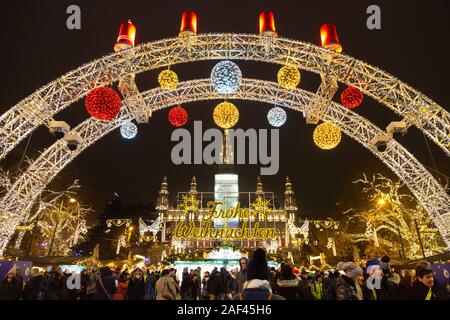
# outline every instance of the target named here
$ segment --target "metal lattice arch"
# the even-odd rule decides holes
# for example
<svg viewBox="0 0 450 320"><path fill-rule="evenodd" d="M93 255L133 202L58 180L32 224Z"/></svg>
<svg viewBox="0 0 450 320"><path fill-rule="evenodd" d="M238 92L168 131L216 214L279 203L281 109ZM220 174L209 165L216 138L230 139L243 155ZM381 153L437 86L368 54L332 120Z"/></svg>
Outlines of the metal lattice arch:
<svg viewBox="0 0 450 320"><path fill-rule="evenodd" d="M338 82L354 86L401 116L408 126L414 125L421 130L446 153L450 155L450 114L426 96L385 72L356 59L307 43L281 38L242 34L204 34L196 36L171 38L148 43L101 58L66 74L35 92L0 117L0 161L25 138L40 125L48 126L56 114L88 94L92 89L119 81L119 86L128 106L116 121L105 123L89 119L74 129L84 140L84 144L75 152L67 151L64 141L59 141L45 151L14 184L0 203L0 221L7 221L0 226L0 256L5 248L17 225L21 223L33 202L47 184L71 161L84 149L127 120L134 119L145 122L150 112L178 103L210 99L224 99L212 90L207 80L198 80L181 84L177 90L169 92L155 89L141 95L134 81L135 74L180 63L219 59L250 60L294 66L321 75L322 83L316 94L300 90L289 91L281 89L277 84L247 79L238 93L228 98L245 99L272 103L302 111L308 120L313 108L320 107L312 113L316 118L335 123L348 135L359 142L374 153L405 182L430 215L450 249L450 200L445 191L426 169L406 150L394 140L390 140L387 151L381 154L369 143L374 137L386 133L365 119L330 101L336 92Z"/></svg>
<svg viewBox="0 0 450 320"><path fill-rule="evenodd" d="M333 102L323 115L322 120L338 125L345 134L354 139L368 149L387 165L410 189L430 215L448 245L450 241L450 199L443 188L425 168L402 146L394 140L390 141L386 152L380 152L370 144L372 137L384 132L366 119L338 104ZM74 129L83 139L84 143L74 152L68 150L64 141L60 140L43 152L40 156L14 184L2 201L2 211L8 218L8 228L3 228L0 240L3 250L14 232L15 227L21 223L24 215L31 207L34 201L52 179L68 164L87 148L103 137L117 128L123 123L134 118L131 105L132 99L126 99L124 103L124 107L120 115L116 120L109 122L98 121L92 118L86 120ZM227 98L257 101L275 104L301 112L310 102L316 98L316 94L301 89L291 90L282 89L277 83L258 80L244 79L241 87L238 92ZM212 88L209 79L181 82L177 90L169 91L158 88L142 93L142 97L145 103L152 112L175 105L197 101L219 99L224 98Z"/></svg>

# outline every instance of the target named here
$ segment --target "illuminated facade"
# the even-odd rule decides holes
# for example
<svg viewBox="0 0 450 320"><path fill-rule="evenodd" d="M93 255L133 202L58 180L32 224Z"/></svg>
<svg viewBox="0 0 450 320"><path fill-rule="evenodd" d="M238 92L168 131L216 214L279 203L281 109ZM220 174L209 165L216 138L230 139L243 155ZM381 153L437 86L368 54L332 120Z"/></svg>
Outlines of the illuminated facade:
<svg viewBox="0 0 450 320"><path fill-rule="evenodd" d="M161 241L167 243L174 249L208 249L224 245L249 249L261 247L265 248L269 251L276 251L283 248L288 248L293 245L292 228L297 229L295 225L298 209L296 205L295 195L290 180L286 177L283 204L277 207L274 192L265 192L260 178L258 177L255 191L247 192L239 192L238 176L234 174L216 174L214 192L198 192L196 177L192 179L189 191L177 193L176 202L170 206L168 182L166 176L161 185L156 208L161 221ZM181 226L190 226L198 232L196 237L191 236L183 238L178 230ZM212 208L230 213L230 217L213 217L211 213ZM210 229L205 228L205 219L209 220L207 224ZM232 215L232 213L240 211L241 215ZM223 237L217 235L218 231L223 232ZM211 204L220 203L215 207ZM247 212L246 216L243 212Z"/></svg>

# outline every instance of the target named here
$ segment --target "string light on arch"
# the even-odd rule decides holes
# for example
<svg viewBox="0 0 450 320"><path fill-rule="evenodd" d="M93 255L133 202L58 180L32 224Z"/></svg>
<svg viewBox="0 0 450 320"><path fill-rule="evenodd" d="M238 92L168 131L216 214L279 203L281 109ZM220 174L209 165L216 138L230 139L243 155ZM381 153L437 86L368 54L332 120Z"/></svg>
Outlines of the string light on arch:
<svg viewBox="0 0 450 320"><path fill-rule="evenodd" d="M232 94L236 92L239 88L242 82L242 73L238 65L231 61L227 60L222 61L215 65L211 73L211 82L216 91L221 94Z"/></svg>
<svg viewBox="0 0 450 320"><path fill-rule="evenodd" d="M277 77L278 82L281 87L287 89L292 89L296 88L299 84L301 80L301 76L300 72L297 68L290 66L283 66L279 71Z"/></svg>
<svg viewBox="0 0 450 320"><path fill-rule="evenodd" d="M223 129L229 129L236 125L239 120L239 111L235 105L229 102L223 102L216 106L213 114L213 118L216 125Z"/></svg>
<svg viewBox="0 0 450 320"><path fill-rule="evenodd" d="M287 119L287 115L285 110L279 107L273 107L268 113L267 118L270 125L274 127L280 127L284 125Z"/></svg>
<svg viewBox="0 0 450 320"><path fill-rule="evenodd" d="M185 126L188 120L188 114L186 110L180 106L179 106L172 108L169 113L168 118L169 122L175 127L180 127Z"/></svg>
<svg viewBox="0 0 450 320"><path fill-rule="evenodd" d="M177 88L179 81L178 75L173 71L169 69L165 70L164 70L159 74L158 78L158 82L161 87L162 88L168 90L172 90Z"/></svg>
<svg viewBox="0 0 450 320"><path fill-rule="evenodd" d="M357 88L352 86L349 86L342 92L341 97L341 101L344 106L350 109L354 109L360 106L364 100L364 96L362 92Z"/></svg>
<svg viewBox="0 0 450 320"><path fill-rule="evenodd" d="M323 123L318 125L314 131L313 136L314 143L320 148L324 150L330 150L336 148L339 144L342 138L341 130L335 125L331 123Z"/></svg>
<svg viewBox="0 0 450 320"><path fill-rule="evenodd" d="M123 124L122 124L120 128L120 132L123 138L130 140L135 138L137 136L138 130L137 126L132 122L130 121Z"/></svg>

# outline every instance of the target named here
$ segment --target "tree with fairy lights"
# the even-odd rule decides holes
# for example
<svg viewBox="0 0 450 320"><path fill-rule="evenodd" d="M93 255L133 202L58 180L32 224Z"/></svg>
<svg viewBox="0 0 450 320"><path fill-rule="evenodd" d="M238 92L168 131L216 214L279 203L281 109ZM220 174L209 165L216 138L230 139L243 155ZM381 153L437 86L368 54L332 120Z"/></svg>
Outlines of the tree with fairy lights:
<svg viewBox="0 0 450 320"><path fill-rule="evenodd" d="M81 187L77 179L67 187L63 186L62 190L57 191L49 189L45 190L26 213L25 218L21 224L16 228L16 232L14 238L9 244L10 252L20 255L44 255L48 254L51 237L46 230L52 225L52 212L57 210L61 202L71 203L70 210L66 210L66 214L72 214L61 229L56 231L53 243L56 243L63 248L55 251L61 255L67 255L71 247L83 239L87 231L85 216L92 210L82 205L76 200L77 194ZM0 170L0 195L3 195L13 184L15 180L15 176L21 172L23 167L27 166L33 161L28 157L24 157L19 165L19 169L15 170L15 174L4 169ZM60 232L66 230L67 236L62 238Z"/></svg>
<svg viewBox="0 0 450 320"><path fill-rule="evenodd" d="M445 247L437 229L423 208L409 192L403 182L390 179L379 173L369 178L365 173L361 179L354 180L354 184L361 186L361 190L365 204L359 208L354 208L347 211L349 230L353 231L350 235L354 242L366 242L366 256L375 257L380 253L389 254L397 253L402 257L412 259L422 258L444 252ZM362 225L366 230L360 230Z"/></svg>

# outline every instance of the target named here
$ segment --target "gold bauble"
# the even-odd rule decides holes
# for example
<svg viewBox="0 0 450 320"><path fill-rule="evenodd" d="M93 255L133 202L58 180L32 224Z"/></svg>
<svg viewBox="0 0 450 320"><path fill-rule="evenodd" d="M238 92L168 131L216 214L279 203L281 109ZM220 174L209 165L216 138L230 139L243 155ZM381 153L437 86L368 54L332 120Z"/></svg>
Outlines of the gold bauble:
<svg viewBox="0 0 450 320"><path fill-rule="evenodd" d="M223 102L218 105L215 109L213 114L213 118L216 125L224 129L229 129L236 125L239 120L239 112L236 106L229 102Z"/></svg>
<svg viewBox="0 0 450 320"><path fill-rule="evenodd" d="M179 82L177 74L173 71L171 70L164 70L159 74L158 79L159 85L160 83L161 88L168 90L176 89L177 87Z"/></svg>
<svg viewBox="0 0 450 320"><path fill-rule="evenodd" d="M301 80L301 77L300 72L297 68L290 66L284 66L279 70L277 78L279 85L283 88L288 89L292 89L296 88L299 84Z"/></svg>
<svg viewBox="0 0 450 320"><path fill-rule="evenodd" d="M323 123L318 125L314 131L313 135L313 139L316 145L320 148L325 150L329 150L333 149L338 146L341 140L342 136L340 129L336 125L329 123Z"/></svg>

